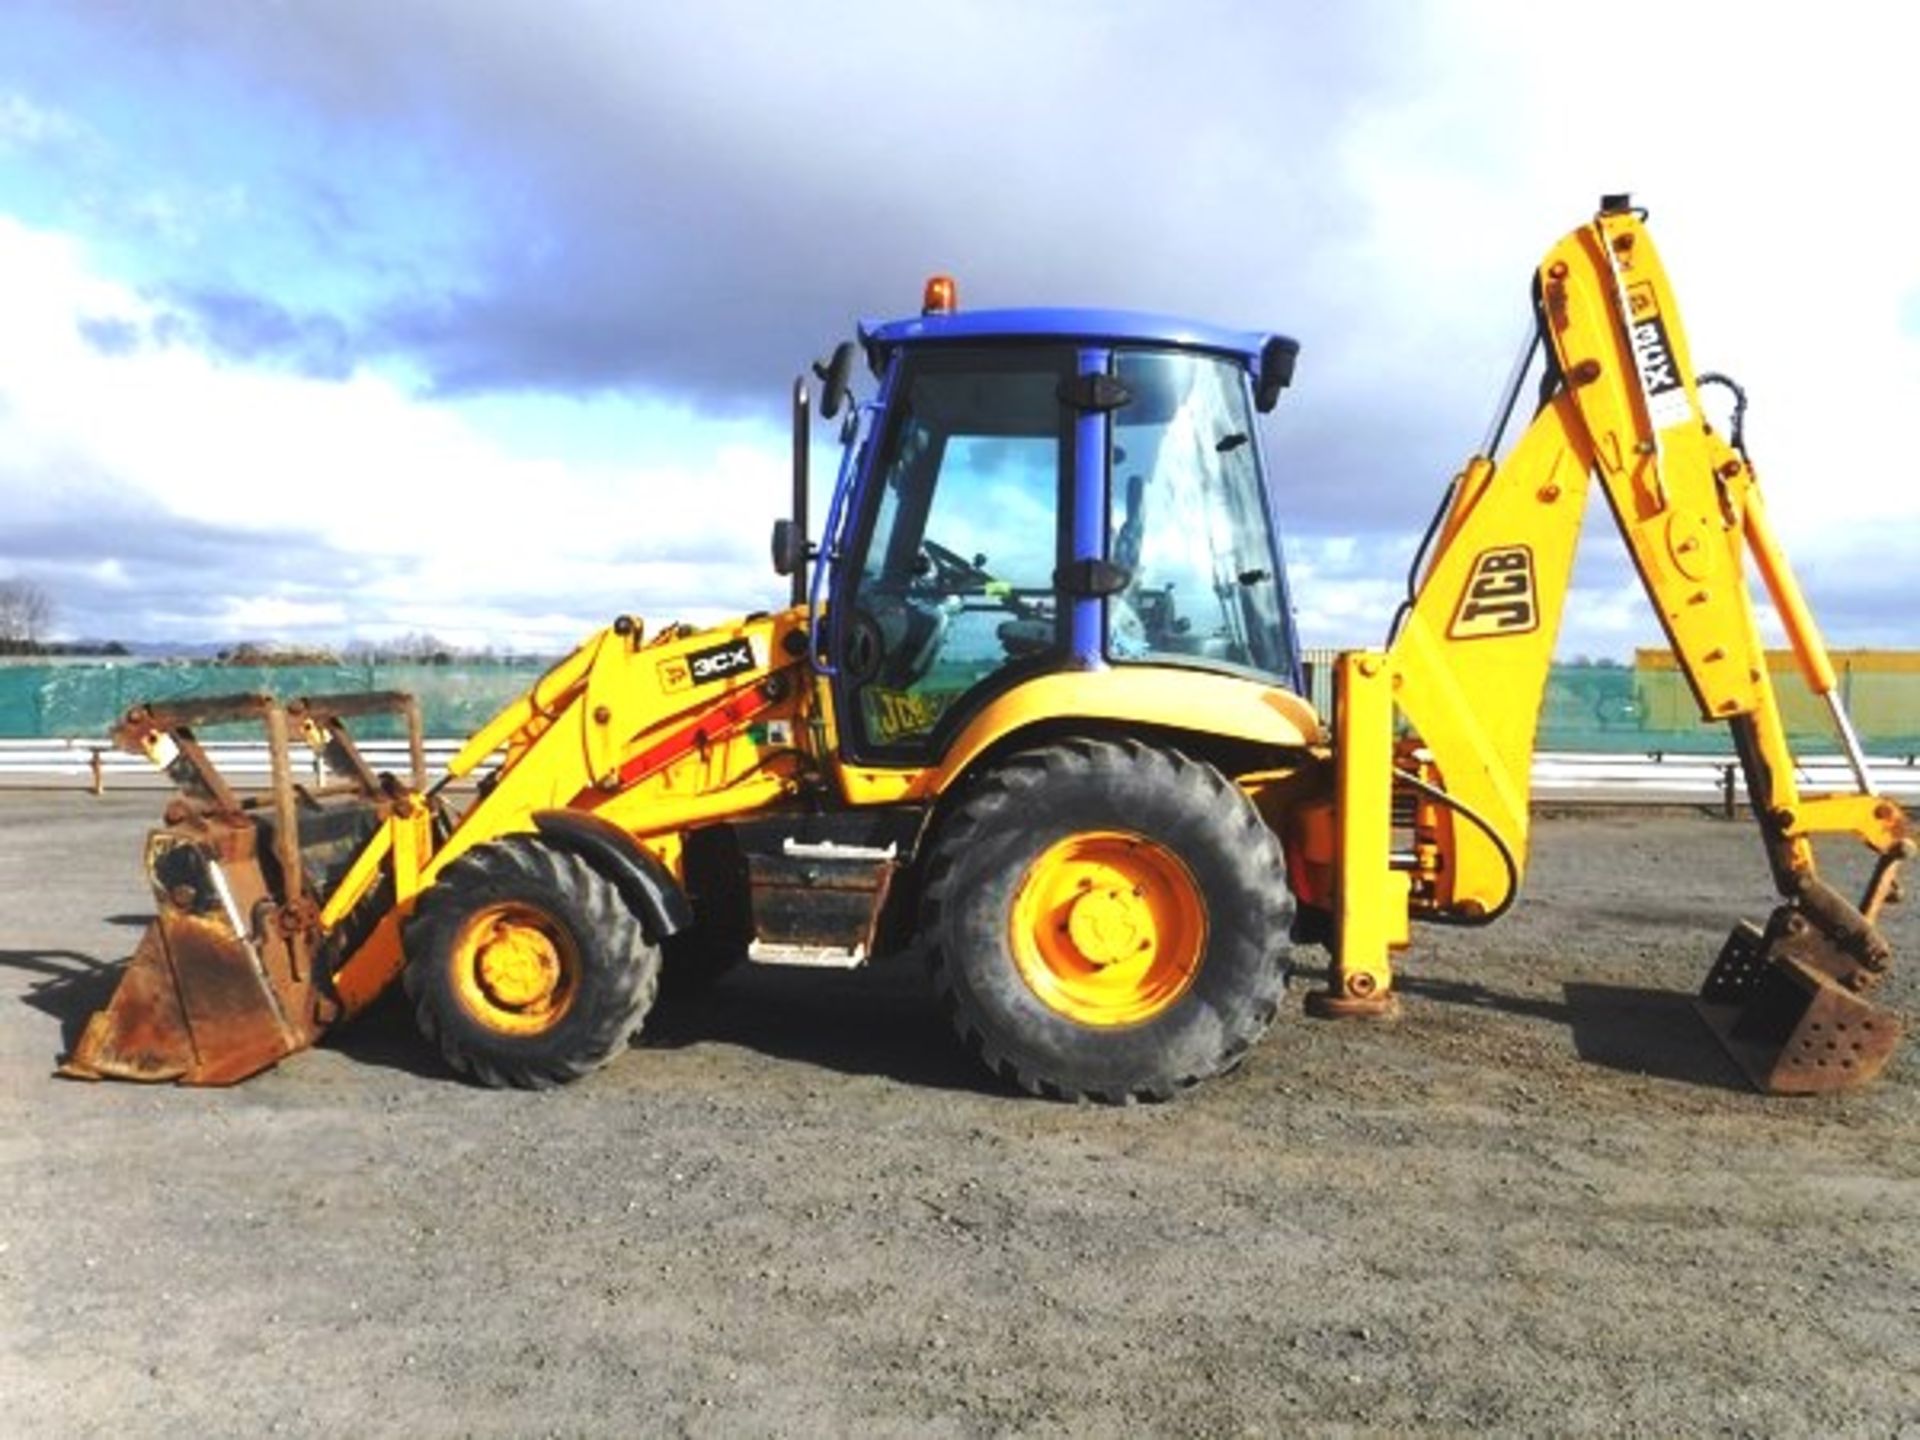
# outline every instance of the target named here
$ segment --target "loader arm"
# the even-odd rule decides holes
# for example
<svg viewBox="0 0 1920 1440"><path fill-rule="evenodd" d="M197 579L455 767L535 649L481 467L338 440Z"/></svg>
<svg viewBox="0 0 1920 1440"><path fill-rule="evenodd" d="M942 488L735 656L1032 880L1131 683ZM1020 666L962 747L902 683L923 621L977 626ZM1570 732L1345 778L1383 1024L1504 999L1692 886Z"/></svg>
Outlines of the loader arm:
<svg viewBox="0 0 1920 1440"><path fill-rule="evenodd" d="M1390 951L1406 944L1409 918L1474 923L1496 917L1515 899L1526 866L1531 766L1537 723L1591 481L1596 479L1704 718L1729 723L1781 904L1766 930L1737 929L1702 998L1731 1012L1708 1017L1762 1088L1817 1089L1866 1078L1891 1049L1894 1023L1858 999L1886 974L1892 953L1874 923L1914 845L1907 815L1876 793L1840 699L1823 640L1769 524L1749 460L1705 423L1678 309L1641 214L1619 199L1552 248L1537 272L1534 297L1549 375L1545 401L1508 455L1475 454L1454 481L1433 532L1429 557L1387 650L1342 655L1336 676L1337 962L1323 1011L1369 1014L1391 1003ZM1752 555L1811 690L1826 699L1858 781L1858 794L1801 796L1745 573ZM1819 1001L1831 1024L1868 1025L1878 1057L1859 1051L1832 1077L1781 1073ZM1813 837L1852 834L1877 854L1872 881L1856 906L1819 878ZM1394 798L1412 801L1414 844L1397 858L1390 853Z"/></svg>
<svg viewBox="0 0 1920 1440"><path fill-rule="evenodd" d="M625 616L588 639L477 732L448 764L450 780L493 766L478 794L442 842L434 843L426 828L397 814L331 898L321 919L337 924L373 893L383 876L391 880L393 900L377 926L332 976L334 987L348 1013L357 1013L388 987L406 964L401 931L419 896L454 862L477 846L537 830L562 847L602 837L598 858L638 876L653 894L678 893L683 832L709 820L775 805L796 795L804 757L791 739L769 739L769 721L791 738L809 694L800 679L805 611L797 608L778 615L759 614L709 632L671 625L648 637L639 621ZM553 821L559 812L571 812L572 824Z"/></svg>

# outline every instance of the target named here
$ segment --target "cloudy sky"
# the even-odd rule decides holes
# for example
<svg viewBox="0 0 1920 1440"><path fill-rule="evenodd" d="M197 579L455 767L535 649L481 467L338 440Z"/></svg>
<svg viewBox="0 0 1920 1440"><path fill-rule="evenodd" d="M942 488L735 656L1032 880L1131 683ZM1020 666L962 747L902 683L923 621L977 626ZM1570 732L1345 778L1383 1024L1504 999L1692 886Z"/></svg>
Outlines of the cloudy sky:
<svg viewBox="0 0 1920 1440"><path fill-rule="evenodd" d="M41 584L67 637L341 642L426 630L458 643L555 650L616 612L705 620L777 599L764 539L786 491L785 385L861 318L911 311L927 272L955 272L964 304L1086 303L1179 312L1302 339L1300 379L1268 426L1304 639L1321 645L1377 642L1437 490L1481 436L1524 322L1531 265L1609 189L1644 202L1684 303L1697 364L1733 372L1753 395L1748 435L1791 552L1835 644L1919 644L1920 480L1899 428L1920 399L1920 191L1911 183L1920 23L1908 7L1707 5L1056 3L656 5L639 0L0 0L0 574ZM1561 653L1625 656L1657 634L1609 533L1592 532Z"/></svg>

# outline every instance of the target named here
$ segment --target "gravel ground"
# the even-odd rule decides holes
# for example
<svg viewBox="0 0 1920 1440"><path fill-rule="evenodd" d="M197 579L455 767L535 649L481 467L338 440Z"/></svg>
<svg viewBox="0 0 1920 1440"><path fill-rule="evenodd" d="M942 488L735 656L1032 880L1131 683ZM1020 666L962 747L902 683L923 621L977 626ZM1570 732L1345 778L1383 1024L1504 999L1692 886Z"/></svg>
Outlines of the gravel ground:
<svg viewBox="0 0 1920 1440"><path fill-rule="evenodd" d="M1423 931L1405 972L1405 1018L1387 1026L1285 1018L1242 1071L1169 1106L1100 1111L1018 1099L977 1075L941 1028L910 963L845 976L752 970L652 1025L637 1049L578 1087L547 1095L481 1092L450 1077L391 1006L268 1075L226 1093L59 1082L47 1072L145 924L137 849L157 799L0 792L0 1078L0 1390L11 1434L1261 1434L1444 1431L1920 1435L1920 1063L1903 1054L1872 1091L1808 1102L1751 1095L1684 1005L1733 918L1765 915L1769 887L1751 828L1684 813L1543 820L1527 899L1491 931ZM1920 929L1910 908L1890 927L1909 964L1884 993L1916 1012Z"/></svg>

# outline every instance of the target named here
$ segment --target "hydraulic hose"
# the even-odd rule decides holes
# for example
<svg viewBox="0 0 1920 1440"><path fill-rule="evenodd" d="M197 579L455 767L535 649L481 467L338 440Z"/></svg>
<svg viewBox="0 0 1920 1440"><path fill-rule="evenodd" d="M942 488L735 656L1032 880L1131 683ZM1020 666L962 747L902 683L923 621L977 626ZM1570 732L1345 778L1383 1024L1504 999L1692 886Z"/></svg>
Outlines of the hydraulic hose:
<svg viewBox="0 0 1920 1440"><path fill-rule="evenodd" d="M1467 819L1482 833L1500 856L1507 873L1506 893L1497 906L1479 916L1440 914L1420 917L1432 923L1476 928L1492 924L1504 916L1518 898L1521 885L1519 868L1512 850L1492 824L1467 804L1430 782L1396 767L1393 772L1396 779Z"/></svg>

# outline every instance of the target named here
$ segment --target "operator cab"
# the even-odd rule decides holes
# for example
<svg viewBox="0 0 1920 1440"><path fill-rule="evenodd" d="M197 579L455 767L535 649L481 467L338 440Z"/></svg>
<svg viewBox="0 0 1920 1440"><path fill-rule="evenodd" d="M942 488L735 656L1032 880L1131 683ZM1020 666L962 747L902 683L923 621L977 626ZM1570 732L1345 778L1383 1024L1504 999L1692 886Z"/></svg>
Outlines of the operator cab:
<svg viewBox="0 0 1920 1440"><path fill-rule="evenodd" d="M831 571L812 585L819 640L852 756L873 761L925 761L980 707L1038 674L1138 664L1223 671L1297 691L1297 648L1255 419L1290 381L1295 342L1151 316L1064 309L955 312L950 281L930 283L928 313L862 329L860 340L880 391L844 425L845 454L824 547ZM845 387L844 360L822 376ZM829 392L821 406L830 415L844 396Z"/></svg>

